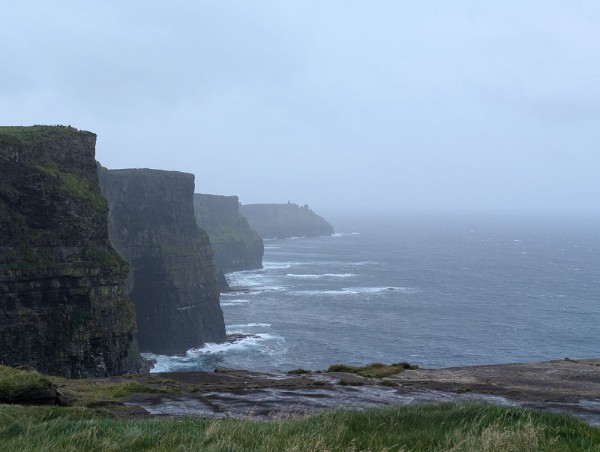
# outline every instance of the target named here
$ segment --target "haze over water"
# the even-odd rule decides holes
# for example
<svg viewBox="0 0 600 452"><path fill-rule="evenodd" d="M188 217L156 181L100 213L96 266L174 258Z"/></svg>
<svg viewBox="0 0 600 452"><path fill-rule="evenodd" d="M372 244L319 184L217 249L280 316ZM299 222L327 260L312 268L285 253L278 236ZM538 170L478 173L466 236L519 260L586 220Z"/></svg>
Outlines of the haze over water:
<svg viewBox="0 0 600 452"><path fill-rule="evenodd" d="M340 233L332 237L266 240L264 270L239 272L228 275L232 287L248 290L222 295L221 302L229 332L255 335L233 344L210 345L202 349L190 351L186 357L160 357L156 371L183 369L212 369L216 367L233 367L259 370L322 369L339 362L361 365L376 361L387 362L406 361L426 367L438 367L598 356L600 314L600 220L539 220L430 217L400 220L346 219L335 226Z"/></svg>

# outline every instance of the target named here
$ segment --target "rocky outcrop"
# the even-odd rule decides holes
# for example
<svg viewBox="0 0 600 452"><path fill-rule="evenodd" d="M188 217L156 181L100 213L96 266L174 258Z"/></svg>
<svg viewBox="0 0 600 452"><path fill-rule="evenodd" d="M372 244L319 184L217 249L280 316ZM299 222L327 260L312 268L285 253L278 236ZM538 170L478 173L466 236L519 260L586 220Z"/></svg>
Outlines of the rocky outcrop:
<svg viewBox="0 0 600 452"><path fill-rule="evenodd" d="M307 205L301 206L289 202L286 204L249 204L240 206L240 213L247 218L250 227L256 231L264 238L316 237L332 235L334 232L333 227L324 219L312 211Z"/></svg>
<svg viewBox="0 0 600 452"><path fill-rule="evenodd" d="M216 342L226 339L223 317L219 302L219 292L213 259L213 254L207 234L196 226L193 207L194 175L185 173L144 169L110 170L99 168L102 193L110 203L109 232L112 243L129 262L132 270L129 280L130 297L134 303L138 321L138 338L140 350L162 354L178 354L207 342Z"/></svg>
<svg viewBox="0 0 600 452"><path fill-rule="evenodd" d="M246 218L239 213L239 202L237 196L225 196L202 194L194 194L194 207L197 224L207 232L215 255L215 263L218 270L226 273L236 271L258 269L262 267L262 259L264 252L263 240L258 233L251 229Z"/></svg>
<svg viewBox="0 0 600 452"><path fill-rule="evenodd" d="M67 127L0 127L0 363L11 365L30 365L44 373L74 377L117 375L125 371L125 359L136 328L134 308L124 291L124 282L129 267L111 246L108 239L107 218L108 207L99 190L95 158L96 135Z"/></svg>

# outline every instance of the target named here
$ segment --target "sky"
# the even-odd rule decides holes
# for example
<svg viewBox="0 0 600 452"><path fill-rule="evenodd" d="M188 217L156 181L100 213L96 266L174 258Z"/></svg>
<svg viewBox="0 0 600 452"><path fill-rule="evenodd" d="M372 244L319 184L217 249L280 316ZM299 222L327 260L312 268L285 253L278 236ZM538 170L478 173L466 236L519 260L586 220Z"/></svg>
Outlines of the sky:
<svg viewBox="0 0 600 452"><path fill-rule="evenodd" d="M195 173L197 192L239 196L241 203L293 202L310 205L316 212L464 212L600 214L600 3L596 0L386 1L382 0L196 1L59 1L0 0L0 125L62 124L97 133L96 158L108 168L146 167Z"/></svg>

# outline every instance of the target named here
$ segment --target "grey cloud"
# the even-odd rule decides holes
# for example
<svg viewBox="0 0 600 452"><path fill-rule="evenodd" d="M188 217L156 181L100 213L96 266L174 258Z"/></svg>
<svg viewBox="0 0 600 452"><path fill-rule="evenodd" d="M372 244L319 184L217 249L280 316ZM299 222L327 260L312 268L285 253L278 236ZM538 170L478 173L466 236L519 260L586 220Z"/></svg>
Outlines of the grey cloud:
<svg viewBox="0 0 600 452"><path fill-rule="evenodd" d="M243 202L284 202L288 199L320 210L393 209L400 213L415 209L431 210L570 211L597 213L600 188L592 169L598 167L600 79L600 5L592 1L549 1L515 2L445 1L401 2L381 1L282 2L111 2L0 3L0 49L7 63L0 72L0 122L6 124L62 123L97 132L97 157L108 167L144 166L195 172L199 191L239 195Z"/></svg>

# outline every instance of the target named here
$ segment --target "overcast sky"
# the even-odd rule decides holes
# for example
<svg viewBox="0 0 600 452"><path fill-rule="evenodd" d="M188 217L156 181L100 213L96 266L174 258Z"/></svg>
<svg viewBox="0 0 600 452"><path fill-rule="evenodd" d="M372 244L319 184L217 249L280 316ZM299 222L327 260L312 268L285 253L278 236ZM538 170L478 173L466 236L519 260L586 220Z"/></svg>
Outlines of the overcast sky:
<svg viewBox="0 0 600 452"><path fill-rule="evenodd" d="M385 209L401 213L415 210L470 211L477 210L600 213L600 2L596 0L400 1L258 1L54 1L0 0L0 125L67 124L97 133L97 159L108 168L147 167L195 173L197 192L239 195L241 202L305 202L318 211Z"/></svg>

